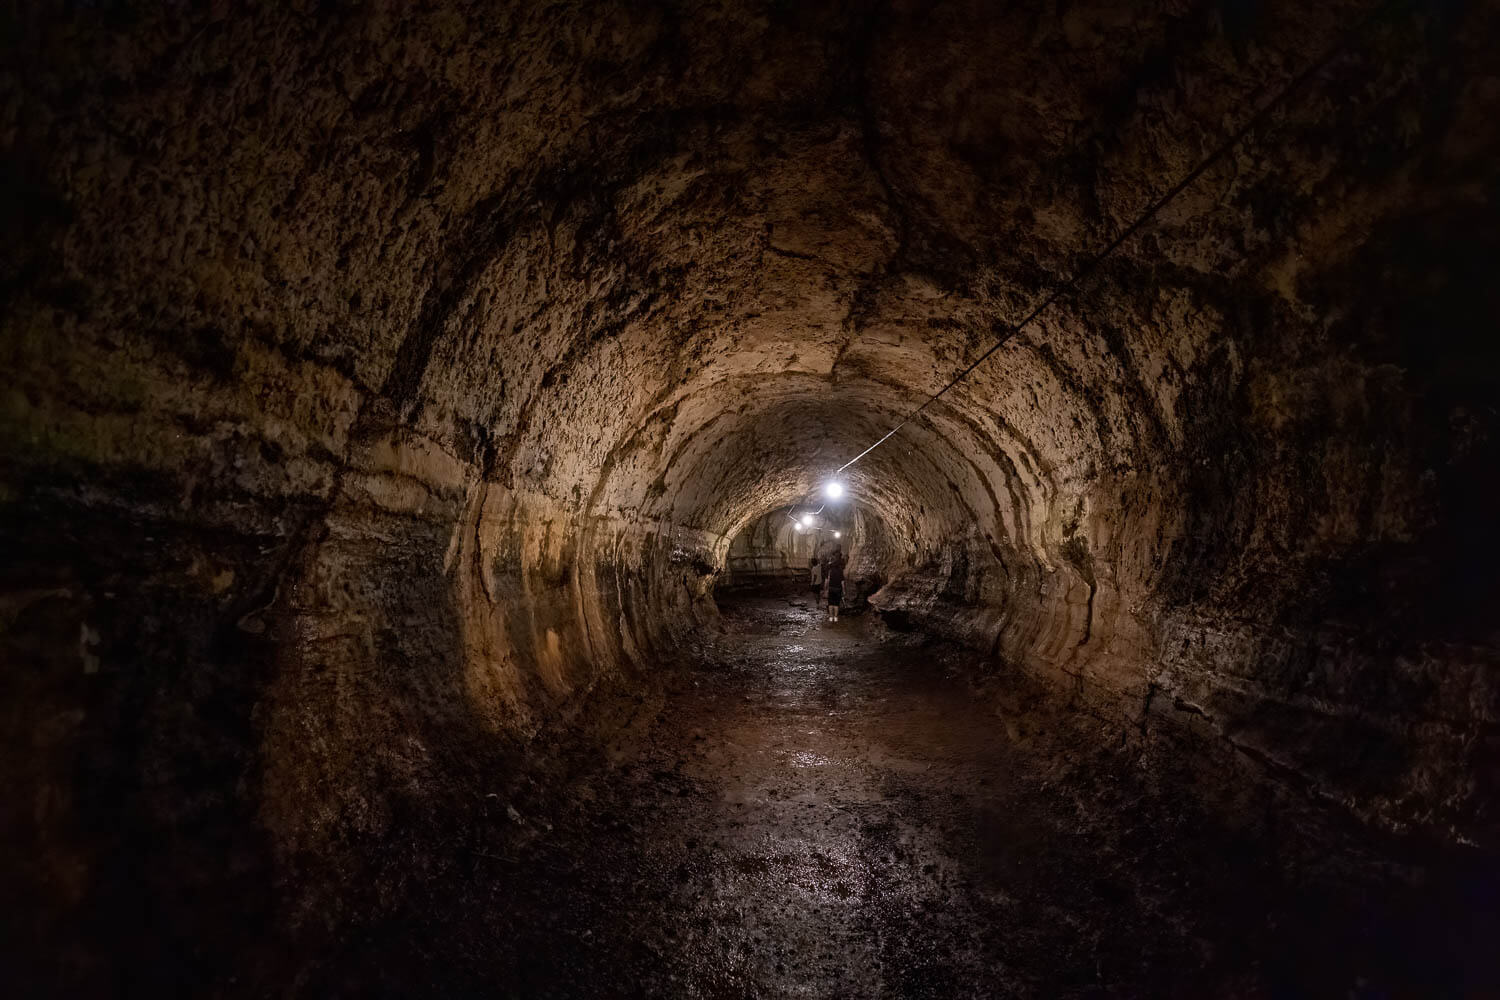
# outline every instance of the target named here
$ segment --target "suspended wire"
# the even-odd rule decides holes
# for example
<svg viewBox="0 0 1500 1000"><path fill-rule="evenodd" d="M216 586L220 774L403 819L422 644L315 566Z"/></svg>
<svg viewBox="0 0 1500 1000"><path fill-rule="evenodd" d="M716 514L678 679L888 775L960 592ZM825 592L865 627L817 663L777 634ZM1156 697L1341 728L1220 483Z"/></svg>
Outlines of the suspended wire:
<svg viewBox="0 0 1500 1000"><path fill-rule="evenodd" d="M792 520L800 524L800 520L795 515L796 506L794 505L788 508L787 517ZM816 510L811 512L814 517L821 515L827 504L825 503Z"/></svg>
<svg viewBox="0 0 1500 1000"><path fill-rule="evenodd" d="M1125 229L1086 262L1069 278L1044 297L1042 301L975 360L871 445L836 470L837 476L878 448L969 375L1061 298L1094 272L1101 263L1152 219L1169 203L1200 177L1207 169L1241 142L1290 96L1304 87L1348 47L1357 37L1378 20L1407 4L1410 0L1393 0L1377 7L1349 29L1319 57L1295 76L1248 118L1246 122L1155 201Z"/></svg>

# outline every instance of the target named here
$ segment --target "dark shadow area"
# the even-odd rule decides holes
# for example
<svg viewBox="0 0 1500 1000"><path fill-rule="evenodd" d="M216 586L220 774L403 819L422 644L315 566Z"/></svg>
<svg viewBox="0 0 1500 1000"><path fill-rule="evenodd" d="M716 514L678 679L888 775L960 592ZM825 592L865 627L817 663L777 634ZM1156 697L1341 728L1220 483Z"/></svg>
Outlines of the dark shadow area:
<svg viewBox="0 0 1500 1000"><path fill-rule="evenodd" d="M77 510L71 496L35 496L8 508L0 545L7 554L0 578L5 595L0 643L5 742L0 767L8 792L1 822L5 883L13 891L0 911L0 956L10 988L26 995L154 993L203 990L237 963L247 940L267 940L274 932L275 895L271 847L257 816L261 723L256 711L275 671L268 644L234 630L233 594L215 593L209 580L194 594L170 583L206 549L246 580L262 579L284 562L289 539L224 529L212 531L161 516L147 504L122 516ZM59 507L71 511L64 530L56 530Z"/></svg>

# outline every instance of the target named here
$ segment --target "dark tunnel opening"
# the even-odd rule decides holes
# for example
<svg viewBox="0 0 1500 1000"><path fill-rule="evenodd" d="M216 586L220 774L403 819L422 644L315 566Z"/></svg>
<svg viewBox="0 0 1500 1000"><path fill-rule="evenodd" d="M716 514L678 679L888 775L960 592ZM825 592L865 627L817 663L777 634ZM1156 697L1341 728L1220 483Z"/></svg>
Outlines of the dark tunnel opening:
<svg viewBox="0 0 1500 1000"><path fill-rule="evenodd" d="M0 973L19 995L1046 996L1486 995L1500 991L1499 932L1500 633L1496 624L1500 426L1494 261L1500 244L1500 97L1495 3L940 3L486 4L32 5L0 17L0 360L0 780ZM840 621L814 586L836 540L847 559Z"/></svg>

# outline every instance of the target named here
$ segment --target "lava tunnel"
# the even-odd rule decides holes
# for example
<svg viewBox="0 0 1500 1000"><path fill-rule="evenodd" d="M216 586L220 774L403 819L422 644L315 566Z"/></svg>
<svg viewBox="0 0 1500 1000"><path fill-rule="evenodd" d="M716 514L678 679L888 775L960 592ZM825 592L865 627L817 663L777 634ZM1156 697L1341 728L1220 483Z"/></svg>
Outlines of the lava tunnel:
<svg viewBox="0 0 1500 1000"><path fill-rule="evenodd" d="M1491 0L987 3L973 0L151 3L13 4L0 18L0 351L0 780L0 972L12 996L1475 996L1500 994L1500 590L1500 281L1500 8Z"/></svg>

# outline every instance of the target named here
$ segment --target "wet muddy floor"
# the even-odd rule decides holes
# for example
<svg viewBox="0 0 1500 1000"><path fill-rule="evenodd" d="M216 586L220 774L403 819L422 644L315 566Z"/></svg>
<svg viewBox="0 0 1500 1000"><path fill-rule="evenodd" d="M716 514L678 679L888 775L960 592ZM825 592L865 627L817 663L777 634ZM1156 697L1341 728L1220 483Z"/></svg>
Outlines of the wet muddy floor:
<svg viewBox="0 0 1500 1000"><path fill-rule="evenodd" d="M603 754L609 761L573 777L564 794L535 794L498 814L494 830L469 837L445 884L301 981L307 991L562 996L806 997L1175 996L1358 996L1459 994L1475 986L1471 934L1447 902L1408 893L1411 872L1294 854L1287 841L1271 848L1266 826L1230 830L1148 784L1121 754L1070 749L1070 737L1008 720L959 654L883 628L872 613L828 624L809 596L786 594L722 598L724 633L706 637L702 657ZM1449 929L1416 942L1409 936L1423 906L1441 906Z"/></svg>

